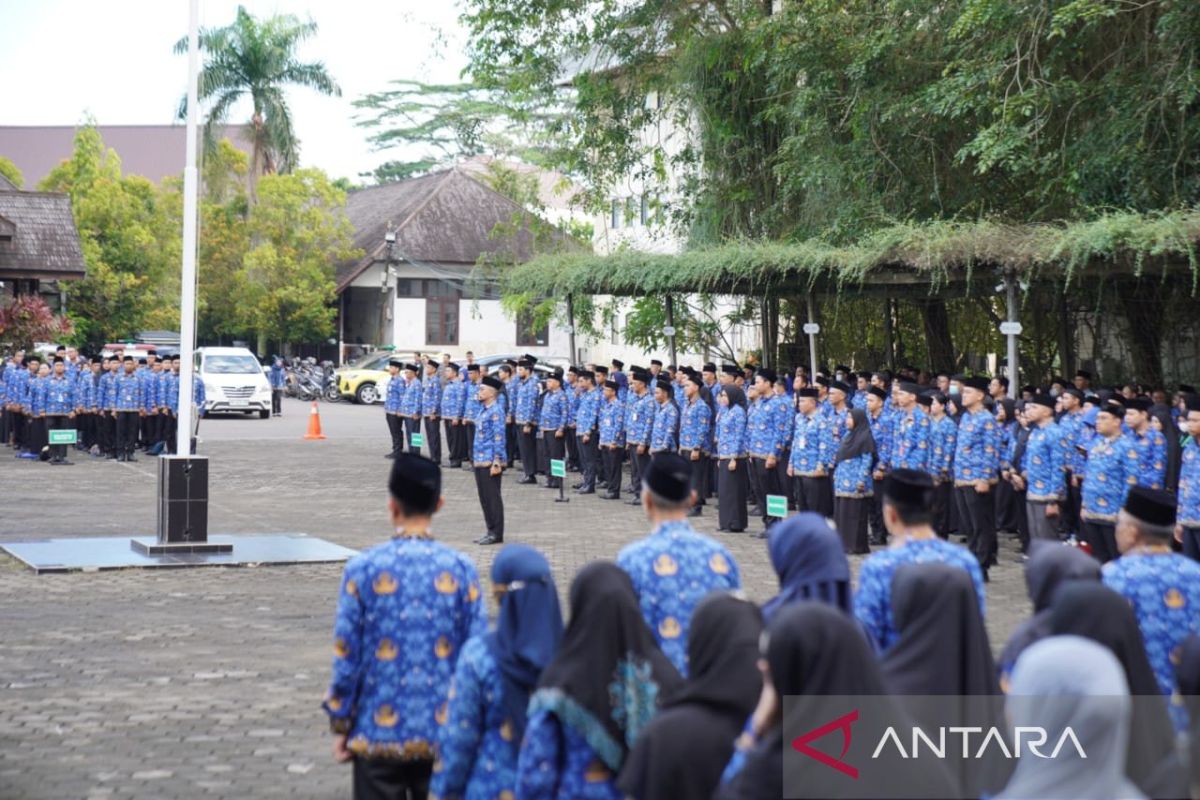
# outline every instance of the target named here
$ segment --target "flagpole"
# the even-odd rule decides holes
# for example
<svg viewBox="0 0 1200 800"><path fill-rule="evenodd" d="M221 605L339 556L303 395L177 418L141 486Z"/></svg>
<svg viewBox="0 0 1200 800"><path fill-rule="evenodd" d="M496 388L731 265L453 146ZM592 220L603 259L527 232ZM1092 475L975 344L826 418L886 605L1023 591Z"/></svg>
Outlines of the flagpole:
<svg viewBox="0 0 1200 800"><path fill-rule="evenodd" d="M182 456L190 454L193 423L193 386L195 335L198 182L197 157L199 46L198 38L199 22L199 0L189 0L187 112L186 117L186 141L183 198L182 262L180 319L180 372L176 453Z"/></svg>

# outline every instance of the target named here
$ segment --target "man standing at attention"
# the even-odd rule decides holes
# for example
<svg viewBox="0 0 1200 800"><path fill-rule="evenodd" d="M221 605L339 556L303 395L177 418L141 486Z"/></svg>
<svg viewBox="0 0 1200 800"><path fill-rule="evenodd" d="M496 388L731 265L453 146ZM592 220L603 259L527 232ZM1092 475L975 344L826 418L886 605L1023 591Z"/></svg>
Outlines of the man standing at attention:
<svg viewBox="0 0 1200 800"><path fill-rule="evenodd" d="M440 468L420 455L398 454L391 469L388 506L393 532L391 540L352 558L345 567L337 607L332 681L323 706L331 722L334 760L353 763L353 796L358 800L426 795L433 768L434 745L460 649L469 637L487 633L487 618L476 568L470 559L431 538L432 517L442 506Z"/></svg>
<svg viewBox="0 0 1200 800"><path fill-rule="evenodd" d="M979 561L984 581L987 581L995 537L995 512L992 490L998 480L999 454L998 450L999 434L995 417L984 408L984 397L988 384L987 379L982 377L964 378L961 398L965 411L959 423L953 467L960 522L967 535L967 546Z"/></svg>
<svg viewBox="0 0 1200 800"><path fill-rule="evenodd" d="M731 554L722 544L695 531L685 519L694 499L689 462L674 453L658 453L651 458L643 473L642 504L654 529L649 536L625 547L618 556L617 563L630 577L638 596L643 616L654 634L663 652L683 675L687 676L687 634L692 613L705 595L714 590L734 590L740 588L739 570Z"/></svg>

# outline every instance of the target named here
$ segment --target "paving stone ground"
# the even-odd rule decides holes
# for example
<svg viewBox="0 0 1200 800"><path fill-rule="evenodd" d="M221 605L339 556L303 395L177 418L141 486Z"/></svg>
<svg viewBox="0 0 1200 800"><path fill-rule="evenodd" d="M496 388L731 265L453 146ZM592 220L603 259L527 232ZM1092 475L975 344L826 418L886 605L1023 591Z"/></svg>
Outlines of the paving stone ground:
<svg viewBox="0 0 1200 800"><path fill-rule="evenodd" d="M91 798L348 798L349 769L331 761L327 726L319 705L329 676L331 624L341 565L134 571L34 575L14 560L0 555L0 800ZM202 422L202 452L211 457L211 533L302 532L357 549L387 538L385 428L380 407L322 405L326 441L303 441L308 407L292 400L281 419L212 419ZM60 468L13 459L8 448L0 448L0 541L53 537L152 535L155 527L155 463L151 457L127 465L75 457L76 466ZM516 484L510 473L504 483L508 540L527 542L548 554L564 597L572 574L591 559L614 558L621 547L647 531L640 508L587 495L556 505L556 492ZM446 506L434 529L439 538L471 555L485 577L497 549L470 544L484 530L471 473L446 470ZM989 629L996 649L1027 611L1022 572L1006 540L988 591ZM706 512L696 527L721 538L735 554L749 596L765 600L776 587L762 539L715 533L715 516Z"/></svg>

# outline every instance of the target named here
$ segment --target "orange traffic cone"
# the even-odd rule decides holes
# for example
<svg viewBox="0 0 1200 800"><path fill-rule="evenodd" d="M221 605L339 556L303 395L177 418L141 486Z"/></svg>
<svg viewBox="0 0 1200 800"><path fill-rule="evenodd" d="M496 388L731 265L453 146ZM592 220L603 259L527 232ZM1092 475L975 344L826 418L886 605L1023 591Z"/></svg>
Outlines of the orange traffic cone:
<svg viewBox="0 0 1200 800"><path fill-rule="evenodd" d="M318 407L318 403L315 401L312 402L307 434L303 438L307 440L318 440L326 438L321 429L321 425Z"/></svg>

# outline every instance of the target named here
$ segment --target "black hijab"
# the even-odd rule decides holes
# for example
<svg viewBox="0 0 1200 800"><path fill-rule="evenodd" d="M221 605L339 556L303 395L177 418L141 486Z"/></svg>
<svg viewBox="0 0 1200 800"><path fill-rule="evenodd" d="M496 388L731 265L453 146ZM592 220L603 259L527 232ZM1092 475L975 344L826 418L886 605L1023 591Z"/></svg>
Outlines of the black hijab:
<svg viewBox="0 0 1200 800"><path fill-rule="evenodd" d="M730 383L724 387L722 391L728 398L730 408L736 405L746 409L747 403L744 391L734 383Z"/></svg>
<svg viewBox="0 0 1200 800"><path fill-rule="evenodd" d="M709 800L717 787L724 767L732 755L734 742L757 702L763 683L756 665L763 617L754 604L724 592L712 592L699 604L692 618L688 638L688 660L691 676L685 686L664 704L664 709L649 724L630 752L617 783L623 794L636 800L664 798Z"/></svg>
<svg viewBox="0 0 1200 800"><path fill-rule="evenodd" d="M850 418L854 421L853 428L843 438L836 455L836 462L846 461L868 453L874 455L877 450L866 411L859 408L852 408L849 413Z"/></svg>
<svg viewBox="0 0 1200 800"><path fill-rule="evenodd" d="M1170 408L1162 404L1155 404L1149 410L1150 416L1158 420L1162 427L1162 434L1166 440L1167 451L1166 456L1166 469L1164 481L1164 489L1173 493L1177 492L1181 463L1182 452L1180 431L1172 418Z"/></svg>
<svg viewBox="0 0 1200 800"><path fill-rule="evenodd" d="M1131 695L1137 699L1133 706L1126 770L1127 776L1150 797L1186 797L1186 777L1174 754L1174 729L1146 652L1143 639L1131 606L1123 596L1100 583L1077 581L1063 586L1052 601L1051 626L1053 635L1072 634L1091 639L1111 650L1123 667Z"/></svg>
<svg viewBox="0 0 1200 800"><path fill-rule="evenodd" d="M788 710L800 717L823 713L822 697L869 696L878 704L887 702L885 685L871 646L853 618L833 606L803 600L780 609L769 624L764 638L773 687L779 698L790 697L796 702ZM774 800L783 796L784 725L776 724L748 754L742 770L717 793L722 800ZM817 763L817 769L806 769L802 775L803 797L832 798L844 793L844 776ZM918 775L904 775L904 780L920 797L948 797L957 793L947 774L928 769ZM872 796L868 782L882 778L877 772L864 774L855 794ZM896 703L889 716L899 725L908 718ZM880 785L878 796L886 796L886 788Z"/></svg>
<svg viewBox="0 0 1200 800"><path fill-rule="evenodd" d="M1025 567L1025 578L1028 596L1033 605L1034 614L1018 626L1006 644L998 662L1001 686L1007 691L1008 676L1022 652L1037 641L1052 635L1051 618L1051 603L1060 587L1074 580L1099 582L1101 577L1100 565L1095 559L1078 548L1051 541L1035 540L1030 543L1030 557Z"/></svg>
<svg viewBox="0 0 1200 800"><path fill-rule="evenodd" d="M557 654L543 672L528 709L529 718L541 710L553 713L563 725L574 728L612 772L618 772L632 744L666 697L672 696L683 682L673 665L662 653L641 614L638 600L629 576L612 562L597 560L580 569L572 583L569 599L571 617Z"/></svg>
<svg viewBox="0 0 1200 800"><path fill-rule="evenodd" d="M1005 419L1000 424L1002 425L1012 433L1011 426L1016 424L1016 400L1006 397L999 401L1000 406L1004 408L1005 414Z"/></svg>

